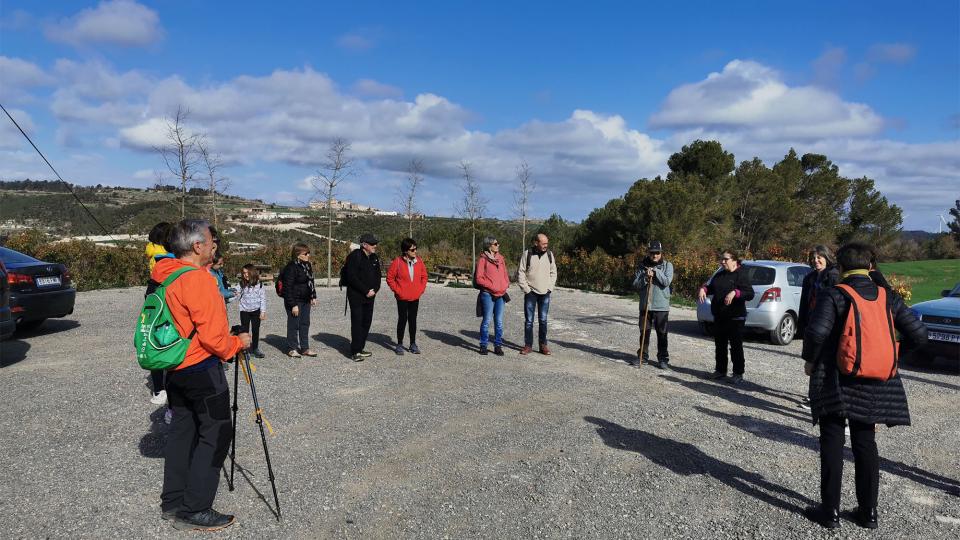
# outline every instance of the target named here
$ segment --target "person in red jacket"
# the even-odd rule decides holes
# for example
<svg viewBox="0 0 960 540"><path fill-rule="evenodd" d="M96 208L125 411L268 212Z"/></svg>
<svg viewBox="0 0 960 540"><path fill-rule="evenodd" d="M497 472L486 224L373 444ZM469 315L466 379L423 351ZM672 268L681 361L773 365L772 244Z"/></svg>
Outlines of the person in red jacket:
<svg viewBox="0 0 960 540"><path fill-rule="evenodd" d="M486 355L488 350L489 336L489 326L492 318L495 326L494 347L494 354L501 356L505 355L502 349L503 333L503 311L510 282L505 260L499 249L499 243L495 237L484 237L484 251L478 258L476 263L474 279L476 286L480 290L479 297L483 317L480 328L480 355Z"/></svg>
<svg viewBox="0 0 960 540"><path fill-rule="evenodd" d="M417 257L417 244L412 238L406 238L401 241L401 255L393 260L387 272L386 280L389 287L395 294L398 313L396 355L404 355L403 339L406 327L409 323L409 351L414 354L420 354L420 350L415 341L419 300L426 288L427 280L427 272L423 261Z"/></svg>

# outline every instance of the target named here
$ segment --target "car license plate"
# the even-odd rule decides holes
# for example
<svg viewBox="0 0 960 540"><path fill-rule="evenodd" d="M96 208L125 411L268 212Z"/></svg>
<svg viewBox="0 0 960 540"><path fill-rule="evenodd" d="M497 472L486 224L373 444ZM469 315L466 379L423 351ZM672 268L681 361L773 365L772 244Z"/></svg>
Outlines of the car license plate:
<svg viewBox="0 0 960 540"><path fill-rule="evenodd" d="M51 277L39 277L35 278L36 283L38 287L51 286L59 286L61 283L61 278L58 276Z"/></svg>
<svg viewBox="0 0 960 540"><path fill-rule="evenodd" d="M930 331L928 333L928 340L951 342L956 343L960 343L960 334L953 334Z"/></svg>

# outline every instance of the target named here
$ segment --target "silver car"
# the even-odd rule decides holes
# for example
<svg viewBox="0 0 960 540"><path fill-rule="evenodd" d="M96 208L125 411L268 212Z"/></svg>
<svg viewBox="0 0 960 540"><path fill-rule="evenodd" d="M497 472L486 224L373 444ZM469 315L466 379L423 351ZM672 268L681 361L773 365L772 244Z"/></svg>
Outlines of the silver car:
<svg viewBox="0 0 960 540"><path fill-rule="evenodd" d="M757 261L743 261L741 271L747 272L755 293L754 298L746 303L747 314L745 328L768 332L772 344L785 345L791 342L796 334L803 278L812 270L807 264L778 261L759 260ZM712 332L713 317L708 296L707 301L697 307L697 319L703 332L709 336Z"/></svg>

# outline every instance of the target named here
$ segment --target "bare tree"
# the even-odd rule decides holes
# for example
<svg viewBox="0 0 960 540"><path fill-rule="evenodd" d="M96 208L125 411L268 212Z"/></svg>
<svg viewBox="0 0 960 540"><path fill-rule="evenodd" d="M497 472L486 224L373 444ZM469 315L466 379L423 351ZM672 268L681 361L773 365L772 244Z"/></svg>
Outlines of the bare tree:
<svg viewBox="0 0 960 540"><path fill-rule="evenodd" d="M211 153L209 146L204 137L197 140L197 147L208 178L208 189L210 200L210 204L214 227L219 228L218 219L218 205L217 198L218 192L225 192L230 183L229 179L220 175L219 169L224 165L220 155Z"/></svg>
<svg viewBox="0 0 960 540"><path fill-rule="evenodd" d="M181 219L185 218L185 204L187 195L188 185L193 183L199 161L198 141L201 137L197 134L190 134L186 127L186 122L190 113L188 109L179 105L175 117L166 121L165 143L154 148L161 156L167 169L177 180L180 184L181 197L180 206Z"/></svg>
<svg viewBox="0 0 960 540"><path fill-rule="evenodd" d="M531 167L525 160L521 160L520 164L516 167L516 173L517 187L514 194L515 210L522 223L522 235L521 246L525 248L527 241L526 227L529 219L530 203L531 196L536 187L535 181L533 180Z"/></svg>
<svg viewBox="0 0 960 540"><path fill-rule="evenodd" d="M412 159L409 164L407 170L407 177L398 194L399 204L401 212L408 220L408 237L413 238L413 225L415 217L419 211L416 202L417 191L419 187L423 182L424 165L421 159Z"/></svg>
<svg viewBox="0 0 960 540"><path fill-rule="evenodd" d="M327 249L327 286L332 286L332 229L334 213L333 205L338 187L346 180L353 175L353 159L349 157L351 142L339 137L331 142L326 154L326 159L311 182L318 199L325 200L328 220Z"/></svg>
<svg viewBox="0 0 960 540"><path fill-rule="evenodd" d="M465 161L460 162L461 175L463 179L462 188L463 196L459 203L456 205L456 209L460 216L468 221L472 236L472 260L476 261L476 237L480 222L482 220L488 201L482 197L479 185L472 173L470 163Z"/></svg>

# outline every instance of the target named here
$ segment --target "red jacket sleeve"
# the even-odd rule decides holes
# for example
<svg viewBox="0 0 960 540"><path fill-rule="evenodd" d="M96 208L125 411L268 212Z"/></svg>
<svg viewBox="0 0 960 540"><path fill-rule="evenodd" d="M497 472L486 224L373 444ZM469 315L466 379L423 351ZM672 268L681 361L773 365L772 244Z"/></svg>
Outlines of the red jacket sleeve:
<svg viewBox="0 0 960 540"><path fill-rule="evenodd" d="M400 258L398 257L393 260L387 272L386 280L389 288L396 294L399 290L399 286L397 273L400 267Z"/></svg>

